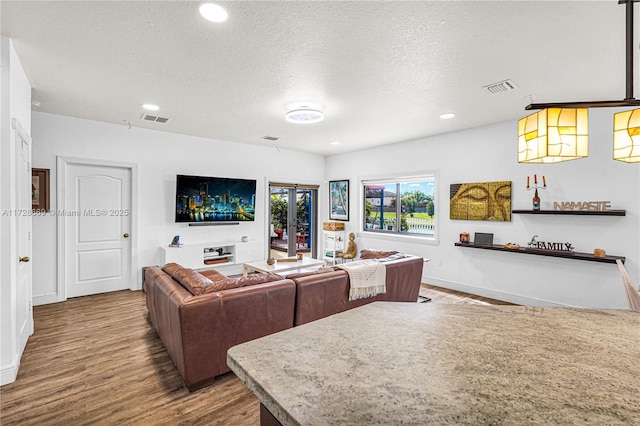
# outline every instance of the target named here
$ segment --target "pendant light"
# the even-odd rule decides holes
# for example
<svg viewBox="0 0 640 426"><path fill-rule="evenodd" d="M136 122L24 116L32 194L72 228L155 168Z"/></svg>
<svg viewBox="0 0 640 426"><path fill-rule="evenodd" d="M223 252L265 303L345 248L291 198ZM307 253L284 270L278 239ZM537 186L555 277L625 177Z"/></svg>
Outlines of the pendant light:
<svg viewBox="0 0 640 426"><path fill-rule="evenodd" d="M588 157L588 108L548 108L521 119L518 123L518 163L554 163Z"/></svg>
<svg viewBox="0 0 640 426"><path fill-rule="evenodd" d="M633 5L637 0L619 0L619 4L626 4L626 96L624 100L616 101L596 101L530 104L524 110L542 110L518 121L518 163L552 163L588 157L588 108L605 107L640 107L640 100L633 98ZM614 159L626 162L640 162L640 109L618 113L614 115Z"/></svg>
<svg viewBox="0 0 640 426"><path fill-rule="evenodd" d="M614 114L613 158L616 160L626 162L640 162L640 109L635 109Z"/></svg>

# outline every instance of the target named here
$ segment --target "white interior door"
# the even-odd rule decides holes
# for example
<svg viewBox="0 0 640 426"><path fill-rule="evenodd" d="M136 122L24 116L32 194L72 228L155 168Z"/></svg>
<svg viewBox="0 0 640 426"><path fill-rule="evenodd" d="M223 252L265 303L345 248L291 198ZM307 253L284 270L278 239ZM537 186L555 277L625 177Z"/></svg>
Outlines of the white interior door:
<svg viewBox="0 0 640 426"><path fill-rule="evenodd" d="M131 235L132 215L131 208L132 180L131 169L126 167L78 164L67 164L64 176L64 220L66 297L75 297L131 288Z"/></svg>
<svg viewBox="0 0 640 426"><path fill-rule="evenodd" d="M31 146L29 137L17 131L16 136L16 152L18 156L17 166L19 169L16 183L18 210L21 214L17 215L18 255L16 299L17 307L16 311L17 317L19 348L24 348L29 337L33 332L32 297L32 271L30 263L32 243L31 239L32 227L32 217L29 213L32 207Z"/></svg>

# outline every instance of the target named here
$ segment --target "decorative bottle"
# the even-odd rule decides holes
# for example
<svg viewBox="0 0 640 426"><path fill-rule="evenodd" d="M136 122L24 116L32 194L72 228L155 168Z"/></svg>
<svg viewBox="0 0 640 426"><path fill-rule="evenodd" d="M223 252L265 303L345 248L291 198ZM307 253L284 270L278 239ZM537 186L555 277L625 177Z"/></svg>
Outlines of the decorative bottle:
<svg viewBox="0 0 640 426"><path fill-rule="evenodd" d="M540 210L540 201L541 203L540 197L539 197L537 188L536 187L535 192L533 199L533 210Z"/></svg>

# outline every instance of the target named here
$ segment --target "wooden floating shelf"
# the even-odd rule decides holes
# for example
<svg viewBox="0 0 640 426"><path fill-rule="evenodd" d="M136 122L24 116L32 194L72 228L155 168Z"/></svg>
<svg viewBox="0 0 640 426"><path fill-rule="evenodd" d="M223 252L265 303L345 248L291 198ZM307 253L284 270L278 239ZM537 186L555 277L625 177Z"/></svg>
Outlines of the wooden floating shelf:
<svg viewBox="0 0 640 426"><path fill-rule="evenodd" d="M596 257L591 253L571 252L553 251L521 247L517 249L511 249L501 245L474 245L474 243L463 243L457 242L454 246L488 250L502 251L519 254L539 255L540 256L556 257L568 259L589 261L607 263L615 263L618 258L624 263L627 258L620 256L614 256Z"/></svg>
<svg viewBox="0 0 640 426"><path fill-rule="evenodd" d="M582 215L605 216L626 216L626 210L617 210L597 211L575 210L512 210L512 214L522 214L545 215Z"/></svg>

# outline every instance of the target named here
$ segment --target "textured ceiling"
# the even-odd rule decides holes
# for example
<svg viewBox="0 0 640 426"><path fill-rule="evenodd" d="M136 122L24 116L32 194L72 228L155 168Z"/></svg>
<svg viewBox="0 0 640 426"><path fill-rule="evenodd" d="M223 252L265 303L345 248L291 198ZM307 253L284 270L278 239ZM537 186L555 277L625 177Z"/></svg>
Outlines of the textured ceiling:
<svg viewBox="0 0 640 426"><path fill-rule="evenodd" d="M533 94L535 102L619 100L625 97L624 26L625 8L614 1L417 1L403 2L311 1L249 1L217 2L228 10L228 22L212 24L198 15L199 1L5 1L0 2L1 34L11 38L33 87L33 99L41 103L34 110L234 142L262 145L329 155L418 138L523 117ZM284 120L288 104L308 100L322 105L326 120L316 124L296 125ZM155 114L171 119L165 124L141 121L142 103L156 103L162 108ZM482 87L509 78L519 87L507 93L491 94ZM439 118L442 112L456 112L456 117L447 121ZM274 142L261 139L265 134L281 138Z"/></svg>

